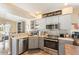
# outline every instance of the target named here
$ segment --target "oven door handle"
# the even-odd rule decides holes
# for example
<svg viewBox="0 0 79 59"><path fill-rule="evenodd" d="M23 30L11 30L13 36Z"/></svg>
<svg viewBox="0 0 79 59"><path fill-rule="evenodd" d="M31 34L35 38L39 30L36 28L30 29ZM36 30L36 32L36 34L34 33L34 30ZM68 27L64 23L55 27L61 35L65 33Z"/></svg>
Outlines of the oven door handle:
<svg viewBox="0 0 79 59"><path fill-rule="evenodd" d="M52 40L46 39L44 40L54 41L58 42L58 40L54 40L50 39Z"/></svg>

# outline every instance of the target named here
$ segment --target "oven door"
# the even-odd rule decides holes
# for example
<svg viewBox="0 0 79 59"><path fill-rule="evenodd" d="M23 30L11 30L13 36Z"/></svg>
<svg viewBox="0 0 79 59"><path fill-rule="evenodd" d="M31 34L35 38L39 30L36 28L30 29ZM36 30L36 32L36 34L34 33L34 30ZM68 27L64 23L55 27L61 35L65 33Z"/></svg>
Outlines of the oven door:
<svg viewBox="0 0 79 59"><path fill-rule="evenodd" d="M44 40L44 47L50 48L51 49L58 50L58 41L53 40L55 41L51 40Z"/></svg>

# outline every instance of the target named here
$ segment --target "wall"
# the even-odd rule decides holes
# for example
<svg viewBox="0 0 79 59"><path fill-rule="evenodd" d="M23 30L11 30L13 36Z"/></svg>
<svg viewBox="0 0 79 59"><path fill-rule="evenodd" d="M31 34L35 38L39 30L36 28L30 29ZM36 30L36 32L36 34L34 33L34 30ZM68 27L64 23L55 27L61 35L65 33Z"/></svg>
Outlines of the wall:
<svg viewBox="0 0 79 59"><path fill-rule="evenodd" d="M79 7L74 7L73 11L74 9L72 16L73 16L72 19L72 23L79 24ZM79 29L75 29L72 25L72 32L75 31L79 32Z"/></svg>
<svg viewBox="0 0 79 59"><path fill-rule="evenodd" d="M11 24L11 32L16 32L16 22L14 21L1 18L0 19L0 24L4 24L7 23Z"/></svg>
<svg viewBox="0 0 79 59"><path fill-rule="evenodd" d="M66 14L72 14L72 23L79 23L78 19L79 21L79 6L78 8L76 7L67 7L62 9L62 13L63 15Z"/></svg>
<svg viewBox="0 0 79 59"><path fill-rule="evenodd" d="M79 23L79 8L74 7L73 16L73 23Z"/></svg>
<svg viewBox="0 0 79 59"><path fill-rule="evenodd" d="M73 7L65 7L67 8L62 8L62 15L67 14L73 13Z"/></svg>

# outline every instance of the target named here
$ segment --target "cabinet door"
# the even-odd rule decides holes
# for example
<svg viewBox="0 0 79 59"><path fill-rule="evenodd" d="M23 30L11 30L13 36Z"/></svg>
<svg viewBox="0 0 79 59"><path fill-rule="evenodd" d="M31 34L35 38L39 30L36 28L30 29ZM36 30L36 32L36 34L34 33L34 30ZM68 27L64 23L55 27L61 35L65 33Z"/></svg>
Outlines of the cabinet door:
<svg viewBox="0 0 79 59"><path fill-rule="evenodd" d="M34 48L38 48L38 37L35 37L34 40Z"/></svg>
<svg viewBox="0 0 79 59"><path fill-rule="evenodd" d="M19 54L19 47L18 43L19 45L19 40L15 39L17 38L12 38L12 48L10 49L12 49L11 53L12 55L16 55Z"/></svg>
<svg viewBox="0 0 79 59"><path fill-rule="evenodd" d="M25 31L25 22L23 21L21 22L17 22L17 32L20 33L24 33Z"/></svg>
<svg viewBox="0 0 79 59"><path fill-rule="evenodd" d="M39 20L39 29L41 30L45 30L46 28L46 18L43 18Z"/></svg>
<svg viewBox="0 0 79 59"><path fill-rule="evenodd" d="M29 40L29 49L33 49L38 48L38 38L36 37L30 37Z"/></svg>
<svg viewBox="0 0 79 59"><path fill-rule="evenodd" d="M44 38L40 37L39 40L39 48L42 49L44 48Z"/></svg>
<svg viewBox="0 0 79 59"><path fill-rule="evenodd" d="M69 15L63 15L59 16L60 29L69 30L71 29L72 21L70 13Z"/></svg>
<svg viewBox="0 0 79 59"><path fill-rule="evenodd" d="M32 37L30 37L29 40L29 49L33 49L34 47L34 41Z"/></svg>
<svg viewBox="0 0 79 59"><path fill-rule="evenodd" d="M50 17L47 17L46 20L46 24L58 24L58 16L54 16Z"/></svg>

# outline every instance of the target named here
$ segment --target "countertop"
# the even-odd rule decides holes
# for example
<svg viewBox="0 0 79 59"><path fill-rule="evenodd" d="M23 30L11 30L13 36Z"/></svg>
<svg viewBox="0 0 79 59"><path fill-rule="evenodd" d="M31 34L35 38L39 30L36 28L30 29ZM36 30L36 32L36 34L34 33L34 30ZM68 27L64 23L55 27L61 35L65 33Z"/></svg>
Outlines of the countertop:
<svg viewBox="0 0 79 59"><path fill-rule="evenodd" d="M74 39L72 38L62 38L60 37L57 39L62 40L74 41Z"/></svg>
<svg viewBox="0 0 79 59"><path fill-rule="evenodd" d="M12 33L11 38L19 39L24 38L28 38L28 35L25 33L19 33L17 34L13 34Z"/></svg>
<svg viewBox="0 0 79 59"><path fill-rule="evenodd" d="M25 33L17 33L19 34L14 34L10 37L13 38L18 39L25 38L34 37L38 37L39 38L40 37L45 38L47 36L43 35L39 36L35 35L36 36L30 36Z"/></svg>
<svg viewBox="0 0 79 59"><path fill-rule="evenodd" d="M79 55L79 46L72 45L66 44L65 47L65 55Z"/></svg>
<svg viewBox="0 0 79 59"><path fill-rule="evenodd" d="M48 37L46 35L36 36L38 35L32 36L27 35L27 33L17 33L19 34L14 34L10 37L17 39L26 38L32 37L36 37L41 38L39 37L46 38ZM61 40L65 40L74 41L74 39L70 38L62 38L60 37L57 39Z"/></svg>

